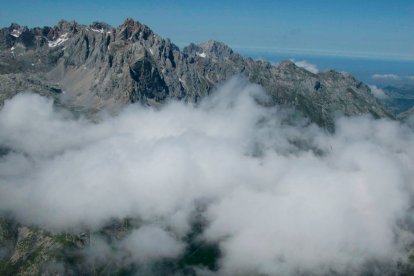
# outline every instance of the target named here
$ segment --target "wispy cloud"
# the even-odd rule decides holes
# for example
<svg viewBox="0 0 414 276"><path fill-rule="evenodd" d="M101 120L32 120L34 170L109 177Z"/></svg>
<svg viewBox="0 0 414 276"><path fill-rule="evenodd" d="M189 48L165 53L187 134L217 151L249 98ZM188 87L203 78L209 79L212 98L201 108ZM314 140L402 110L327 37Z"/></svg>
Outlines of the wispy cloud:
<svg viewBox="0 0 414 276"><path fill-rule="evenodd" d="M374 85L370 86L371 91L374 96L375 97L379 99L384 99L388 97L383 90Z"/></svg>
<svg viewBox="0 0 414 276"><path fill-rule="evenodd" d="M414 55L403 55L392 53L384 53L364 52L342 51L336 51L325 49L312 49L290 48L282 48L268 47L258 46L232 45L234 49L270 53L300 54L320 56L348 57L361 58L365 59L388 60L397 60L414 61Z"/></svg>
<svg viewBox="0 0 414 276"><path fill-rule="evenodd" d="M306 69L306 70L311 72L315 74L316 74L320 71L319 70L316 65L308 62L309 61L304 60L300 61L295 61L293 58L292 60L296 66Z"/></svg>
<svg viewBox="0 0 414 276"><path fill-rule="evenodd" d="M401 77L397 75L393 74L374 74L373 76L372 74L372 79L383 80L394 80L396 81L401 80Z"/></svg>

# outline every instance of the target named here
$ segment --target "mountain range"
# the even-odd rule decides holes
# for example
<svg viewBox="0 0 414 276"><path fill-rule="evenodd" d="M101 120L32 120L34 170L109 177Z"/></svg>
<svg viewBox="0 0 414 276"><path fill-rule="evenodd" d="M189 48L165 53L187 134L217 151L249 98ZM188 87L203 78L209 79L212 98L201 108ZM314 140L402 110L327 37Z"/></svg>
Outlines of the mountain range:
<svg viewBox="0 0 414 276"><path fill-rule="evenodd" d="M156 34L147 26L128 18L121 26L114 28L105 23L97 22L89 26L81 25L75 22L60 21L56 26L30 29L13 23L8 27L0 30L0 104L20 91L31 91L59 98L58 94L65 93L65 106L91 113L103 109L115 111L130 103L139 102L146 105L155 105L173 99L195 103L213 91L215 86L235 75L240 75L263 87L270 97L268 104L276 104L294 107L315 123L330 130L334 129L333 116L337 111L345 115L370 114L375 118L384 117L394 118L375 98L367 85L347 73L341 73L332 70L315 74L295 65L292 61L286 61L276 64L244 57L236 53L224 43L212 40L199 44L191 44L181 50L168 39L164 39Z"/></svg>

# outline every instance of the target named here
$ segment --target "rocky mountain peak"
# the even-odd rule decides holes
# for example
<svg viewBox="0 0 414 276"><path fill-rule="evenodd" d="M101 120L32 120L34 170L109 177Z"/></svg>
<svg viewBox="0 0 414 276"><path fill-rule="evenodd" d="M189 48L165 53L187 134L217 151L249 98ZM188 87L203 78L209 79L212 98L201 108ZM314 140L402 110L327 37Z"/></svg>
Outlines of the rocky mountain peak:
<svg viewBox="0 0 414 276"><path fill-rule="evenodd" d="M230 47L222 42L217 41L213 40L209 40L207 41L202 43L198 45L203 51L210 54L215 57L227 57L231 56L234 52L233 51Z"/></svg>
<svg viewBox="0 0 414 276"><path fill-rule="evenodd" d="M11 33L13 30L17 30L21 29L21 26L19 24L15 23L11 23L11 24L8 28L8 29Z"/></svg>
<svg viewBox="0 0 414 276"><path fill-rule="evenodd" d="M151 34L153 34L152 30L147 26L139 22L134 20L131 18L127 18L117 29L118 37L125 40L131 40L135 42L136 41L142 39L146 40Z"/></svg>
<svg viewBox="0 0 414 276"><path fill-rule="evenodd" d="M74 33L78 32L81 28L81 25L75 21L72 21L60 20L57 25L57 28L62 32L67 32Z"/></svg>
<svg viewBox="0 0 414 276"><path fill-rule="evenodd" d="M279 74L289 78L314 78L314 74L303 68L296 65L293 61L289 60L284 60L277 64L275 69L279 72Z"/></svg>
<svg viewBox="0 0 414 276"><path fill-rule="evenodd" d="M289 60L283 60L285 61L280 62L277 66L278 69L285 70L294 70L299 68L293 61Z"/></svg>
<svg viewBox="0 0 414 276"><path fill-rule="evenodd" d="M100 22L94 21L96 22L93 22L90 26L92 29L105 31L108 31L114 28L110 25L104 22Z"/></svg>
<svg viewBox="0 0 414 276"><path fill-rule="evenodd" d="M208 40L208 41L198 44L191 43L191 44L187 46L183 49L183 53L189 56L193 57L197 56L201 58L214 58L218 59L223 58L228 58L234 54L233 50L227 45L221 42L213 40Z"/></svg>
<svg viewBox="0 0 414 276"><path fill-rule="evenodd" d="M336 72L338 71L333 70L329 70L325 72L320 72L319 75L326 80L328 80L332 82L345 82L352 83L356 85L361 86L362 84L363 83L356 79L355 79L353 75L348 73Z"/></svg>

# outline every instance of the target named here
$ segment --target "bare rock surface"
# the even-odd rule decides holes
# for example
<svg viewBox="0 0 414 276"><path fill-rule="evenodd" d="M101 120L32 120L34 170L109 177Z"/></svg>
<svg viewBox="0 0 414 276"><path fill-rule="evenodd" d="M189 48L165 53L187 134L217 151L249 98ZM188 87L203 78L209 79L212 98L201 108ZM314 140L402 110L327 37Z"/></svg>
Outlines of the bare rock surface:
<svg viewBox="0 0 414 276"><path fill-rule="evenodd" d="M138 102L150 105L163 102L169 99L176 99L195 103L210 93L215 86L235 75L241 75L262 86L272 98L272 104L280 104L294 107L320 126L333 130L333 117L336 111L347 115L370 114L376 117L393 117L373 96L368 86L348 74L331 71L315 74L297 66L292 61L285 61L276 65L243 57L221 42L211 40L197 45L191 44L181 50L168 39L164 39L156 34L147 26L129 18L116 29L103 22L96 22L87 27L74 22L60 21L56 26L30 29L14 24L0 30L0 76L2 80L0 87L0 103L17 92L27 90L44 93L65 91L71 105L80 106L93 110L108 109L118 109L129 103Z"/></svg>

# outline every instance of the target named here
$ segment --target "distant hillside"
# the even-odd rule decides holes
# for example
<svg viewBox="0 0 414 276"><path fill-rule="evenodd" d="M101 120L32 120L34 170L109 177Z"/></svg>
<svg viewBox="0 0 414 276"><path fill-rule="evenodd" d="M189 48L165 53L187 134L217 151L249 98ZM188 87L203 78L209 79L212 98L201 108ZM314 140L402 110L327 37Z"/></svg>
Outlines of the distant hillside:
<svg viewBox="0 0 414 276"><path fill-rule="evenodd" d="M382 100L382 101L387 108L396 115L398 115L405 112L414 106L414 86L404 86L400 87L392 86L388 86L383 88L384 92L388 97Z"/></svg>

